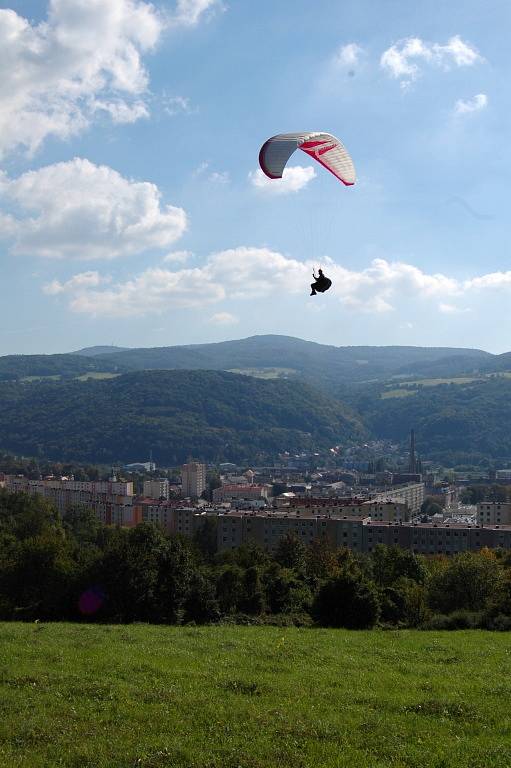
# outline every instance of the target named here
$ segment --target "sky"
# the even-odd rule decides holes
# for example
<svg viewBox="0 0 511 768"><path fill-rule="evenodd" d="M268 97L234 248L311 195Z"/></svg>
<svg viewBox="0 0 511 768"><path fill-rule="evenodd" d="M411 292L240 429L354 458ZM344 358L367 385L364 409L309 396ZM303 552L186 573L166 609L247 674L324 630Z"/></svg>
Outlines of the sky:
<svg viewBox="0 0 511 768"><path fill-rule="evenodd" d="M511 59L509 48L511 9L508 0L431 0L426 4L398 0L163 0L8 0L0 5L0 355L66 352L101 343L132 347L212 342L261 334L283 334L335 345L406 345L475 347L498 353L511 350L511 280L509 191L511 183ZM258 168L259 147L272 134L306 130L329 132L340 139L353 157L358 183L348 188L303 152L292 154L282 180L269 181ZM310 298L311 269L321 267L334 283L328 293Z"/></svg>

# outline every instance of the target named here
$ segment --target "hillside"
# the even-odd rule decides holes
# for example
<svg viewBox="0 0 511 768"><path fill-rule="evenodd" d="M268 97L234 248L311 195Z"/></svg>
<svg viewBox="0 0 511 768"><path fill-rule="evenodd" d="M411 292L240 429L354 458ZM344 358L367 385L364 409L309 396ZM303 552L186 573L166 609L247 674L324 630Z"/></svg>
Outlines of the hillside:
<svg viewBox="0 0 511 768"><path fill-rule="evenodd" d="M369 431L381 438L401 441L406 438L411 426L415 428L421 452L429 458L448 460L455 455L511 458L511 379L503 376L492 376L487 378L426 386L407 387L405 392L407 396L383 398L384 390L377 386L362 388L349 402L359 414Z"/></svg>
<svg viewBox="0 0 511 768"><path fill-rule="evenodd" d="M307 630L291 627L96 625L27 622L0 624L4 654L0 692L4 702L2 756L3 768L135 768L320 768L508 768L511 761L507 710L503 703L509 694L509 639L505 632L469 632Z"/></svg>
<svg viewBox="0 0 511 768"><path fill-rule="evenodd" d="M106 354L110 354L118 352L126 351L130 348L124 347L120 347L112 345L97 345L99 346L88 347L77 350L70 354L77 355L89 357L95 357L100 356Z"/></svg>
<svg viewBox="0 0 511 768"><path fill-rule="evenodd" d="M67 355L21 355L0 357L0 380L47 376L76 377L89 371L109 373L143 370L224 370L266 377L298 378L328 389L340 382L351 383L387 379L393 377L420 377L436 375L448 376L484 371L511 369L511 363L505 355L496 356L478 349L405 347L398 346L380 347L363 346L351 347L336 347L285 336L267 335L217 343L163 347L127 349L110 346L89 347Z"/></svg>
<svg viewBox="0 0 511 768"><path fill-rule="evenodd" d="M207 460L258 462L271 460L281 451L320 450L364 436L364 430L359 421L338 402L302 383L282 380L268 381L223 372L199 371L148 371L126 374L109 380L57 383L50 381L0 384L0 448L13 452L62 460L90 461L103 463L130 462L147 456L151 448L161 464L176 465L191 455Z"/></svg>
<svg viewBox="0 0 511 768"><path fill-rule="evenodd" d="M123 369L203 369L218 370L279 368L315 383L332 383L340 380L356 381L387 377L396 374L401 374L407 369L413 372L413 365L433 363L438 360L452 360L456 372L461 367L456 364L457 357L468 358L466 364L470 370L479 364L488 363L494 356L484 351L459 348L385 347L336 347L285 336L268 335L250 337L245 339L208 344L132 349L101 355L102 363L109 363Z"/></svg>
<svg viewBox="0 0 511 768"><path fill-rule="evenodd" d="M17 379L53 377L58 378L72 378L90 373L99 372L113 373L119 371L119 366L101 358L96 359L78 355L62 354L52 355L10 355L0 357L0 381L12 381Z"/></svg>

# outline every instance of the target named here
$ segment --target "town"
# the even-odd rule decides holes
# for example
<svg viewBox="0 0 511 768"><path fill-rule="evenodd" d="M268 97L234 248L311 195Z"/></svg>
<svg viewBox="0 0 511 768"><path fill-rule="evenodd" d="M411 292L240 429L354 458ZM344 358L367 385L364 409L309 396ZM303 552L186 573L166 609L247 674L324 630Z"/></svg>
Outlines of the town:
<svg viewBox="0 0 511 768"><path fill-rule="evenodd" d="M414 433L412 429L407 471L359 472L353 469L329 468L308 473L301 469L289 467L259 467L243 470L233 463L224 463L215 468L217 483L208 482L209 467L200 461L189 461L179 469L179 482L173 483L166 477L158 477L154 462L129 466L125 469L153 470L141 483L140 493L136 493L134 480L120 480L114 473L108 480L86 481L67 477L31 479L22 475L0 474L0 486L8 491L40 495L52 502L64 518L69 510L85 506L105 525L131 528L143 523L155 524L168 534L194 537L207 522L216 528L216 549L220 552L253 543L272 553L276 551L281 539L288 534L296 535L305 545L319 538L332 545L370 554L377 545L397 546L424 555L451 555L470 550L511 548L511 502L487 498L475 504L463 504L460 500L461 483L441 481L432 473L421 473L422 464L416 455ZM505 482L509 477L509 470L496 470L491 480Z"/></svg>

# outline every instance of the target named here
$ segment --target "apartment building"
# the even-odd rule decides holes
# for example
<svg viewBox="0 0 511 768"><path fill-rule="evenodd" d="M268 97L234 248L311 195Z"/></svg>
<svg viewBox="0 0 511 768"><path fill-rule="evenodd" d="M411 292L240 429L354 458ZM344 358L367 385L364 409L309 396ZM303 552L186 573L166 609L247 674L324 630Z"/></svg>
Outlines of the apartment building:
<svg viewBox="0 0 511 768"><path fill-rule="evenodd" d="M480 525L488 525L492 526L499 525L511 525L511 503L507 502L482 502L477 504L477 523Z"/></svg>
<svg viewBox="0 0 511 768"><path fill-rule="evenodd" d="M182 482L182 495L186 498L199 498L206 488L206 465L198 462L190 462L183 465L181 470Z"/></svg>
<svg viewBox="0 0 511 768"><path fill-rule="evenodd" d="M137 525L141 520L133 508L133 482L103 481L77 481L65 479L32 480L22 476L6 476L6 489L12 492L22 492L34 495L40 495L53 503L63 517L72 508L83 506L92 509L100 521L108 525L118 525L130 527Z"/></svg>
<svg viewBox="0 0 511 768"><path fill-rule="evenodd" d="M372 552L377 545L398 546L418 554L433 555L451 555L466 551L477 551L484 547L493 548L511 548L511 527L494 526L484 527L461 524L416 524L408 522L394 522L374 521L369 518L354 517L298 516L290 514L266 514L233 512L218 515L217 543L219 551L235 548L245 543L253 542L271 552L275 551L281 538L287 534L294 533L305 545L317 539L326 539L334 546L344 546L357 552Z"/></svg>
<svg viewBox="0 0 511 768"><path fill-rule="evenodd" d="M239 499L244 500L268 499L271 493L272 486L268 484L258 485L253 484L249 485L230 484L224 485L212 491L213 502L218 503L230 501Z"/></svg>
<svg viewBox="0 0 511 768"><path fill-rule="evenodd" d="M391 521L399 521L404 522L410 519L409 506L403 501L377 501L373 499L358 499L312 498L308 499L300 498L289 498L283 505L282 501L279 505L280 511L284 512L288 511L296 515L303 516L326 515L332 517L346 517L365 518L370 516L372 520Z"/></svg>
<svg viewBox="0 0 511 768"><path fill-rule="evenodd" d="M143 485L143 496L152 499L162 499L169 500L169 482L167 478L159 478L155 479L144 480Z"/></svg>
<svg viewBox="0 0 511 768"><path fill-rule="evenodd" d="M393 486L387 489L371 494L372 500L385 502L388 501L401 502L407 504L410 512L410 517L419 516L425 493L425 485L422 481L416 483L409 483L402 485Z"/></svg>

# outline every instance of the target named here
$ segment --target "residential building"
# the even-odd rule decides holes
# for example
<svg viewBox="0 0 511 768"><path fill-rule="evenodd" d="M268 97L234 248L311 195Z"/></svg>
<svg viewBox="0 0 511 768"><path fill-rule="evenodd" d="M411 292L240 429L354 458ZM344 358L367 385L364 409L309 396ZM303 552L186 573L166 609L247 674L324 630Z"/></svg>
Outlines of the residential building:
<svg viewBox="0 0 511 768"><path fill-rule="evenodd" d="M407 504L412 518L419 515L424 498L425 486L423 482L414 482L401 485L396 485L378 492L371 494L373 499L379 501L390 501L403 502Z"/></svg>
<svg viewBox="0 0 511 768"><path fill-rule="evenodd" d="M224 502L237 499L252 500L263 498L267 500L271 493L272 486L268 484L256 485L257 484L247 485L229 484L231 485L225 485L213 490L212 494L213 502Z"/></svg>
<svg viewBox="0 0 511 768"><path fill-rule="evenodd" d="M206 465L198 462L190 462L183 465L181 470L182 478L182 495L186 498L199 498L206 488Z"/></svg>
<svg viewBox="0 0 511 768"><path fill-rule="evenodd" d="M482 502L477 505L477 523L480 525L491 525L489 526L511 525L511 503L507 502Z"/></svg>
<svg viewBox="0 0 511 768"><path fill-rule="evenodd" d="M143 496L148 498L157 499L162 499L169 500L169 482L167 478L160 478L156 479L143 480Z"/></svg>
<svg viewBox="0 0 511 768"><path fill-rule="evenodd" d="M51 501L63 517L70 509L83 506L93 510L100 521L108 525L117 525L129 527L137 525L141 520L135 512L133 505L133 482L101 481L79 481L64 479L31 480L23 476L6 476L6 488L12 492L22 492L34 495L39 495Z"/></svg>

